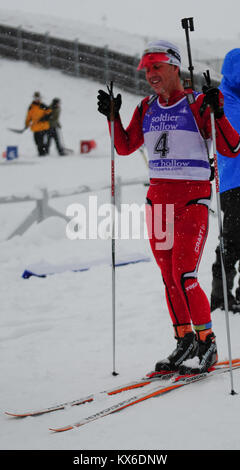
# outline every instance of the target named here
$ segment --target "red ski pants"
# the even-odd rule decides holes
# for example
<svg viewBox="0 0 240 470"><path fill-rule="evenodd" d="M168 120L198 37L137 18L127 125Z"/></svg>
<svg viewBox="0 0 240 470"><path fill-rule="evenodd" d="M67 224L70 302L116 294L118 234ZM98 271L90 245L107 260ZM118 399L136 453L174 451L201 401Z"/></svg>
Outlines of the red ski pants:
<svg viewBox="0 0 240 470"><path fill-rule="evenodd" d="M204 326L209 327L211 320L209 302L197 279L198 269L208 232L208 215L211 196L211 185L209 181L200 181L152 180L147 195L146 218L151 248L157 263L161 270L164 283L168 308L174 326L192 324L196 326ZM160 224L169 240L168 247L158 239ZM166 216L167 208L174 212L173 217L173 227ZM162 207L162 212L156 211L158 207ZM173 238L171 244L171 231L173 229Z"/></svg>

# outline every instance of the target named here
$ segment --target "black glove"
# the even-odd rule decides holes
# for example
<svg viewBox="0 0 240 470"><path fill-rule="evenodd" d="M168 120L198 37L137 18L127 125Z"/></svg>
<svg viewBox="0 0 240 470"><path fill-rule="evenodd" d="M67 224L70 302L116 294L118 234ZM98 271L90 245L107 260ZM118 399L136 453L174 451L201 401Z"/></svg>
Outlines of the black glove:
<svg viewBox="0 0 240 470"><path fill-rule="evenodd" d="M102 90L99 90L97 98L98 100L98 111L108 117L108 121L110 118L111 102L111 98L109 94ZM114 99L114 116L117 117L122 103L122 99L120 94L118 94Z"/></svg>
<svg viewBox="0 0 240 470"><path fill-rule="evenodd" d="M222 117L224 113L223 104L223 96L219 89L218 88L204 85L202 89L202 90L205 95L202 104L200 108L200 115L202 116L207 106L209 105L214 113L214 118L218 119Z"/></svg>

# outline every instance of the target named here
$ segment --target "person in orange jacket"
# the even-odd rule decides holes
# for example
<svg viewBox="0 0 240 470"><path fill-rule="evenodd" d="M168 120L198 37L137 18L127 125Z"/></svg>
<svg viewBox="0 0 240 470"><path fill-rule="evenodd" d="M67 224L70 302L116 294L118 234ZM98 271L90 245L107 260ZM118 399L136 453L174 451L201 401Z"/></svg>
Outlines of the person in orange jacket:
<svg viewBox="0 0 240 470"><path fill-rule="evenodd" d="M37 147L39 156L44 156L48 154L47 147L47 133L50 127L49 120L50 115L52 111L51 108L42 103L41 96L40 92L35 92L33 96L33 101L29 107L25 121L25 128L30 127L33 134L35 143Z"/></svg>

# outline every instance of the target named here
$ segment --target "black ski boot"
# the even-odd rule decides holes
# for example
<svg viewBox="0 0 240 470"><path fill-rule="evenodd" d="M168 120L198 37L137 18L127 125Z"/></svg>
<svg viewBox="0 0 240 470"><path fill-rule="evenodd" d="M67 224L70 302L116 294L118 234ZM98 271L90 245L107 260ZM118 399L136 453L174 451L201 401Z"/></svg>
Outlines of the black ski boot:
<svg viewBox="0 0 240 470"><path fill-rule="evenodd" d="M214 332L210 332L207 336L205 340L198 340L199 350L198 354L199 364L195 366L191 366L183 364L181 366L179 372L181 375L188 374L195 374L207 372L209 368L211 368L218 360L217 348L216 343Z"/></svg>
<svg viewBox="0 0 240 470"><path fill-rule="evenodd" d="M178 370L183 361L184 361L198 355L198 343L194 332L186 333L184 337L177 338L177 347L167 358L160 361L156 363L155 368L155 372L168 371L174 371Z"/></svg>

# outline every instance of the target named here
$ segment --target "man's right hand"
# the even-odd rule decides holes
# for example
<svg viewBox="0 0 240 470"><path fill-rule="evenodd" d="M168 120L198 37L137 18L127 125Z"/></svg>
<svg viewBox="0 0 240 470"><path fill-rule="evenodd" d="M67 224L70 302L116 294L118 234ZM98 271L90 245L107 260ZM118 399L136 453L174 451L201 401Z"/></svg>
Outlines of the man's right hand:
<svg viewBox="0 0 240 470"><path fill-rule="evenodd" d="M102 90L99 90L97 98L98 100L98 111L104 115L109 119L110 119L111 104L111 98L109 94ZM114 113L115 117L117 117L122 103L122 99L120 94L118 94L114 100Z"/></svg>

